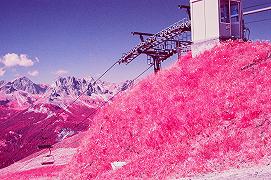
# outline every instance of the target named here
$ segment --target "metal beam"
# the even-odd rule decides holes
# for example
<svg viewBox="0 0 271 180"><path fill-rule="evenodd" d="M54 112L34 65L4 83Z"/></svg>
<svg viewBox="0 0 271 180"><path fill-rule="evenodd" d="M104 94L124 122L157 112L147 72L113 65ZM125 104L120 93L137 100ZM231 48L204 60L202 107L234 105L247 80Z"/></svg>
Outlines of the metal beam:
<svg viewBox="0 0 271 180"><path fill-rule="evenodd" d="M155 35L151 33L139 32L132 32L132 35L141 35L148 36L152 36Z"/></svg>
<svg viewBox="0 0 271 180"><path fill-rule="evenodd" d="M148 36L149 37L154 35L155 34L141 32L131 32L132 35L139 35L141 42L144 42L145 41L144 36Z"/></svg>
<svg viewBox="0 0 271 180"><path fill-rule="evenodd" d="M189 19L191 20L191 12L190 8L191 10L190 6L186 5L179 5L178 7L181 9L186 9Z"/></svg>
<svg viewBox="0 0 271 180"><path fill-rule="evenodd" d="M252 14L266 11L271 10L271 6L263 8L250 11L248 11L243 13L244 16Z"/></svg>

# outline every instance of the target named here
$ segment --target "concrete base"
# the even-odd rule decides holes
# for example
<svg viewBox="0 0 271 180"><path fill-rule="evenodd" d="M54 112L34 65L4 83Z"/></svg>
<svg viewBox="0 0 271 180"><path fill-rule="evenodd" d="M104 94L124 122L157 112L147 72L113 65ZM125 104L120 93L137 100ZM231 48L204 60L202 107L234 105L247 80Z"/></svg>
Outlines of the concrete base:
<svg viewBox="0 0 271 180"><path fill-rule="evenodd" d="M193 43L191 47L192 53L192 57L195 57L199 55L205 51L208 50L212 49L214 47L220 43L220 41L218 38L216 39L207 40L202 42L197 42Z"/></svg>

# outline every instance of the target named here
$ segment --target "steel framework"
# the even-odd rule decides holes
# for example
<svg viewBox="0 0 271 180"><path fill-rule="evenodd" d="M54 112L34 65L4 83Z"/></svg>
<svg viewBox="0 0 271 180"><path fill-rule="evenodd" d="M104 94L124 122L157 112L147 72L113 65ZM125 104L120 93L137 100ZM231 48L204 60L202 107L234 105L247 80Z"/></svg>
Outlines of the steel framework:
<svg viewBox="0 0 271 180"><path fill-rule="evenodd" d="M140 43L127 53L120 58L118 62L123 63L129 64L131 62L141 54L146 54L147 56L148 63L154 65L154 71L157 72L161 69L161 62L162 62L177 53L180 54L188 51L191 44L191 34L190 36L191 28L191 24L189 19L185 18L182 20L155 34L139 32L132 32L133 35L138 35L141 41Z"/></svg>

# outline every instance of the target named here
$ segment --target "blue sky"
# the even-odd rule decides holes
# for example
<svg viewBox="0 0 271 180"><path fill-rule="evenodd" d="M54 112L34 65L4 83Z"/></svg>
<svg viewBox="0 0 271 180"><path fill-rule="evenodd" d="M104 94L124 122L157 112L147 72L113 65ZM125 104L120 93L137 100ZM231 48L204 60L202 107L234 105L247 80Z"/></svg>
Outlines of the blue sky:
<svg viewBox="0 0 271 180"><path fill-rule="evenodd" d="M43 82L50 83L57 78L58 74L82 77L92 76L96 77L103 73L110 65L121 57L121 55L130 49L138 43L138 39L130 34L133 31L139 31L155 33L181 19L187 15L178 9L176 5L189 2L187 1L173 0L76 0L1 0L0 10L1 14L0 19L0 57L13 57L16 61L3 69L1 79L9 80L13 79L17 76L28 76L36 82ZM129 65L118 65L103 79L117 82L128 79L132 79L148 67L145 56L142 56ZM271 20L261 22L255 22L247 25L251 28L251 39L271 39ZM248 22L271 18L271 11L245 17L245 21ZM244 0L244 6L247 7L259 4L269 3L271 4L270 0ZM164 67L174 62L176 58L174 57L163 63ZM246 9L247 10L268 6L268 5ZM28 60L30 60L34 63L30 65ZM0 68L5 67L2 62ZM153 73L151 69L149 73Z"/></svg>

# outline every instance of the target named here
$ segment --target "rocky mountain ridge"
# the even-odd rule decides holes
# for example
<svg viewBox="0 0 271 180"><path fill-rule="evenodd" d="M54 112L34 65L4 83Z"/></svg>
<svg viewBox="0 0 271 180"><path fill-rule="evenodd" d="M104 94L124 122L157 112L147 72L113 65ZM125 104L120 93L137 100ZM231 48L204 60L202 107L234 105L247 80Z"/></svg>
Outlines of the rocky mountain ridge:
<svg viewBox="0 0 271 180"><path fill-rule="evenodd" d="M4 80L0 81L0 87L1 85L0 91L2 91L6 93L6 94L10 94L16 91L23 91L27 92L31 94L41 94L45 93L46 89L46 87L42 87L42 86L31 81L29 78L25 77L21 77L12 81L6 82Z"/></svg>
<svg viewBox="0 0 271 180"><path fill-rule="evenodd" d="M34 83L33 81L26 77L21 77L16 79L12 81L8 81L0 80L0 92L7 96L0 98L3 100L10 99L10 97L17 98L17 94L23 94L29 96L36 96L34 95L42 96L50 101L63 98L70 96L75 97L80 96L83 94L87 96L95 98L95 97L100 96L102 99L107 100L119 91L123 91L127 89L132 85L132 81L126 81L122 83L116 84L118 83L112 83L99 80L100 81L96 81L92 78L88 79L84 78L78 78L71 76L66 77L59 77L51 86L47 85Z"/></svg>

